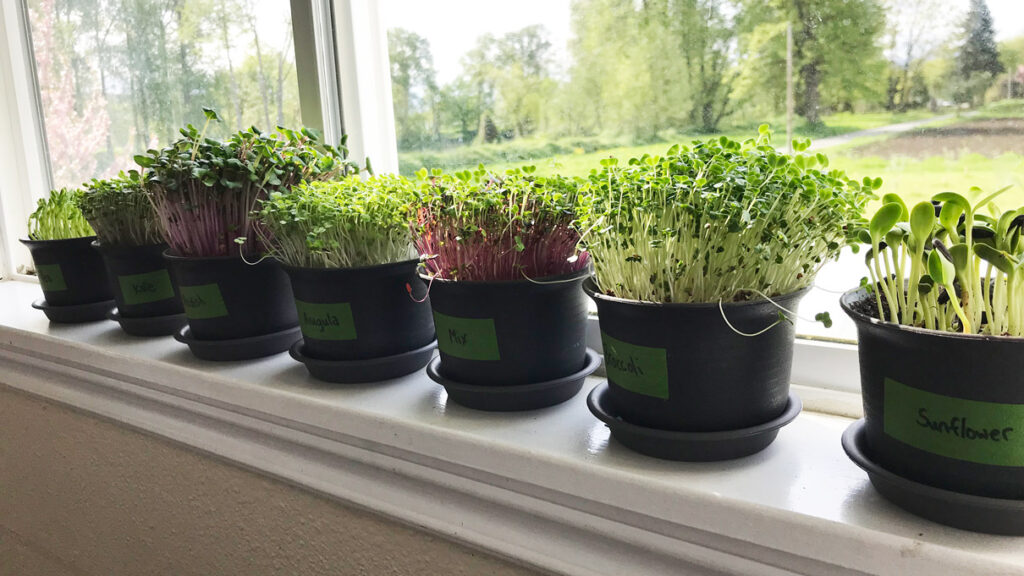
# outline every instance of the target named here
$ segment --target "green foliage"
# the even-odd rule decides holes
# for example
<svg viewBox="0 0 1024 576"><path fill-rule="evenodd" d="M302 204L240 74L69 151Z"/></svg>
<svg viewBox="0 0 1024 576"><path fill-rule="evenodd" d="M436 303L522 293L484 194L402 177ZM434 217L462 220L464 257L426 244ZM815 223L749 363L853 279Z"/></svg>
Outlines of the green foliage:
<svg viewBox="0 0 1024 576"><path fill-rule="evenodd" d="M999 49L996 43L992 17L985 0L971 0L967 16L963 25L963 43L959 48L956 55L956 71L954 97L957 102L975 104L981 104L986 91L993 83L997 75L1005 72L1005 67L1000 60Z"/></svg>
<svg viewBox="0 0 1024 576"><path fill-rule="evenodd" d="M151 171L150 190L167 243L178 253L189 256L224 256L236 253L236 239L245 238L241 243L243 253L251 254L260 251L253 229L253 213L258 201L275 192L285 192L301 181L325 180L358 172L359 167L347 159L347 149L324 144L317 133L307 129L295 130L279 127L274 134L266 134L255 128L238 132L224 142L204 137L205 127L202 132L190 125L181 130L182 138L167 148L135 157L136 162ZM207 126L214 118L207 116Z"/></svg>
<svg viewBox="0 0 1024 576"><path fill-rule="evenodd" d="M964 196L951 192L936 194L931 201L921 201L907 214L901 199L887 195L891 201L883 205L869 222L867 263L871 277L878 317L891 322L943 331L1024 337L1024 276L1020 271L1024 265L1024 247L1020 240L1024 224L1024 208L1008 211L999 210L994 200L1007 191L1008 187L983 197L972 205ZM982 195L981 189L972 188L970 196Z"/></svg>
<svg viewBox="0 0 1024 576"><path fill-rule="evenodd" d="M810 286L819 268L839 253L880 180L866 178L862 184L851 180L841 171L827 170L828 160L824 155L799 153L794 157L779 153L770 144L770 131L763 125L757 137L740 142L723 137L670 148L665 156L642 155L621 167L616 159L602 161L602 169L591 174L580 221L587 248L594 260L597 284L604 293L628 299L657 302L731 302L778 296ZM793 143L798 153L807 150L808 140Z"/></svg>
<svg viewBox="0 0 1024 576"><path fill-rule="evenodd" d="M93 236L94 232L77 206L76 200L81 194L80 190L63 188L51 191L47 198L38 200L36 209L28 218L29 240L59 240Z"/></svg>
<svg viewBox="0 0 1024 576"><path fill-rule="evenodd" d="M147 189L147 177L134 170L127 173L121 172L118 177L105 180L95 179L84 185L84 192L77 197L77 205L94 230L100 242L106 245L143 246L163 243L159 222Z"/></svg>
<svg viewBox="0 0 1024 576"><path fill-rule="evenodd" d="M511 170L502 176L490 173L481 165L477 170L459 172L453 175L423 170L419 173L416 187L414 234L415 242L429 274L440 278L464 281L507 281L533 279L569 273L583 269L588 263L587 253L577 254L579 235L573 226L579 182L562 177L535 177L533 167Z"/></svg>
<svg viewBox="0 0 1024 576"><path fill-rule="evenodd" d="M275 192L260 204L259 215L264 241L271 255L291 266L313 268L350 268L409 260L415 256L409 226L409 204L412 198L411 182L403 178L392 176L375 176L365 180L356 174L337 181L302 183L287 193Z"/></svg>
<svg viewBox="0 0 1024 576"><path fill-rule="evenodd" d="M519 139L497 144L486 144L469 147L458 147L450 150L410 152L400 153L399 162L401 174L412 177L422 168L455 171L478 166L482 164L486 165L523 162L528 164L537 159L550 158L557 155L576 154L586 154L621 146L632 140L610 137L577 137L552 140L539 138Z"/></svg>
<svg viewBox="0 0 1024 576"><path fill-rule="evenodd" d="M741 33L740 50L745 56L738 97L755 100L768 97L775 107L785 102L785 77L786 23L793 22L794 68L796 76L796 112L812 123L819 123L823 111L829 108L847 109L859 101L880 101L882 96L880 79L885 77L885 61L878 41L885 27L885 13L880 0L740 0L738 20Z"/></svg>

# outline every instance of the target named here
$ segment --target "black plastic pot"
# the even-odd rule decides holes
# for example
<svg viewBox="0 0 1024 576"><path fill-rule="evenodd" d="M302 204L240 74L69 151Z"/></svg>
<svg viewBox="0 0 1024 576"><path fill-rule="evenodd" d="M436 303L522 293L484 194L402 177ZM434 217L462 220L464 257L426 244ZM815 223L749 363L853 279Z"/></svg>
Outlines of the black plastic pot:
<svg viewBox="0 0 1024 576"><path fill-rule="evenodd" d="M20 240L30 251L47 305L51 307L77 306L112 300L113 295L104 263L100 256L91 246L96 236L58 240ZM102 309L96 319L105 318L106 310Z"/></svg>
<svg viewBox="0 0 1024 576"><path fill-rule="evenodd" d="M778 322L780 309L768 301L717 304L649 303L616 298L599 293L592 279L588 279L582 287L597 303L609 385L607 401L624 421L647 428L692 432L713 432L755 427L780 417L787 408L795 326L789 322ZM806 289L773 299L778 305L795 312ZM732 331L722 314L734 328L745 333L759 332L774 324L772 328L755 337L742 336Z"/></svg>
<svg viewBox="0 0 1024 576"><path fill-rule="evenodd" d="M987 497L1024 500L1024 338L956 334L899 325L878 320L874 298L861 288L842 295L841 307L856 322L865 419L863 445L864 454L885 470L915 482L955 492Z"/></svg>
<svg viewBox="0 0 1024 576"><path fill-rule="evenodd" d="M438 372L446 379L467 385L492 386L527 385L559 379L577 373L586 363L585 329L587 314L586 300L579 286L590 270L583 270L576 273L531 281L485 282L460 282L435 279L429 289L441 360Z"/></svg>
<svg viewBox="0 0 1024 576"><path fill-rule="evenodd" d="M107 246L97 241L92 244L102 257L109 275L119 314L123 318L141 318L165 316L184 313L177 287L171 278L167 262L162 256L167 247L163 244L144 246Z"/></svg>
<svg viewBox="0 0 1024 576"><path fill-rule="evenodd" d="M418 259L403 262L348 269L322 269L283 267L289 277L304 341L303 354L308 357L323 360L363 360L395 355L424 347L434 340L434 328L429 301L416 302L426 297L426 286L417 274Z"/></svg>
<svg viewBox="0 0 1024 576"><path fill-rule="evenodd" d="M206 341L242 340L278 333L284 334L295 329L298 323L288 277L275 260L266 259L257 264L248 264L239 257L183 257L175 255L168 250L164 254L179 290L189 326L188 337L194 340ZM296 339L292 338L275 346L269 353L286 351Z"/></svg>

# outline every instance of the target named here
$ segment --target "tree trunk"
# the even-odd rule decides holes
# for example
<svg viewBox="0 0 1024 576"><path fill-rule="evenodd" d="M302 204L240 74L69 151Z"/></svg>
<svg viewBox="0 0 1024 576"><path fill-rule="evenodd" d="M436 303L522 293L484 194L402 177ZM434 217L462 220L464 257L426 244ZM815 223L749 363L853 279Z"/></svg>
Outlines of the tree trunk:
<svg viewBox="0 0 1024 576"><path fill-rule="evenodd" d="M258 76L264 123L264 129L268 131L271 127L269 113L268 84L264 68L261 49L255 19L250 11L249 20L250 28L252 32L257 56Z"/></svg>
<svg viewBox="0 0 1024 576"><path fill-rule="evenodd" d="M182 109L186 117L193 112L191 98L191 72L188 60L188 47L189 43L182 37L183 13L183 6L180 0L173 5L177 19L178 31L177 33L179 45L178 56L179 60L180 72L179 81L181 93Z"/></svg>
<svg viewBox="0 0 1024 576"><path fill-rule="evenodd" d="M228 7L223 0L220 5L220 10L219 19L228 67L230 83L230 93L234 110L236 129L241 131L242 127L242 109L237 80L230 54L231 48L229 25L227 15Z"/></svg>
<svg viewBox="0 0 1024 576"><path fill-rule="evenodd" d="M803 115L809 124L816 125L821 123L820 112L820 94L819 90L821 77L819 63L815 60L801 67L801 74L804 84L804 96Z"/></svg>

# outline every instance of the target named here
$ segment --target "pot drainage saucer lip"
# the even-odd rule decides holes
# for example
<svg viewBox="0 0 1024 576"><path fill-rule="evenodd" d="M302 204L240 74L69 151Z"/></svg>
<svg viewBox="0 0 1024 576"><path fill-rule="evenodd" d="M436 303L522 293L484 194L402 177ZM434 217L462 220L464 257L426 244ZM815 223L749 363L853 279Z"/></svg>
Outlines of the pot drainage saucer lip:
<svg viewBox="0 0 1024 576"><path fill-rule="evenodd" d="M916 515L941 524L971 531L994 534L1020 536L1024 534L1024 500L1006 499L974 495L951 491L910 480L887 470L874 461L868 453L865 420L860 419L850 425L842 435L842 445L845 452L854 463L866 472L873 486L881 495L894 504Z"/></svg>
<svg viewBox="0 0 1024 576"><path fill-rule="evenodd" d="M286 351L297 340L301 338L300 328L297 326L268 334L243 338L219 340L204 340L193 337L189 326L184 326L174 334L174 339L189 346L192 353L200 359L216 361L229 361L253 359L268 356Z"/></svg>
<svg viewBox="0 0 1024 576"><path fill-rule="evenodd" d="M32 307L43 311L47 318L53 323L82 323L98 321L106 318L108 312L117 305L113 299L83 304L58 306L47 303L44 297L32 302Z"/></svg>
<svg viewBox="0 0 1024 576"><path fill-rule="evenodd" d="M645 427L622 420L611 405L608 392L609 385L606 381L597 385L588 396L587 403L590 411L610 428L612 437L628 448L645 455L668 460L698 462L729 460L754 454L766 448L776 437L780 428L793 421L802 410L802 403L796 394L790 393L786 408L779 417L756 426L741 429L707 432L693 432L668 430Z"/></svg>
<svg viewBox="0 0 1024 576"><path fill-rule="evenodd" d="M145 337L164 336L172 335L179 331L187 322L186 316L182 313L168 315L145 317L125 317L121 315L117 308L108 311L106 319L119 323L123 331L129 335Z"/></svg>
<svg viewBox="0 0 1024 576"><path fill-rule="evenodd" d="M460 405L477 410L506 412L532 410L552 406L566 401L575 396L581 389L586 377L592 373L600 366L601 356L589 347L586 352L585 362L582 369L568 376L543 382L518 385L482 385L457 382L446 377L442 372L440 357L434 358L427 366L427 374L431 379L445 387L450 400Z"/></svg>
<svg viewBox="0 0 1024 576"><path fill-rule="evenodd" d="M426 345L413 350L387 356L358 360L328 360L309 357L304 354L305 342L300 339L291 345L289 352L292 358L304 364L309 372L314 378L327 382L348 384L378 382L389 380L421 370L430 360L437 345L436 338Z"/></svg>

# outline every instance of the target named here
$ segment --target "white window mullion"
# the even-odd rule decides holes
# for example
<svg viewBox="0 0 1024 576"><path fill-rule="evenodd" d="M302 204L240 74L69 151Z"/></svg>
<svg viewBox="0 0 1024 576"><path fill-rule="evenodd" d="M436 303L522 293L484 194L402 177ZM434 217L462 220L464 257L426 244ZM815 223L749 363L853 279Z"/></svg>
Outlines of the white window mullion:
<svg viewBox="0 0 1024 576"><path fill-rule="evenodd" d="M386 31L379 13L379 3L375 0L333 0L333 6L338 76L340 84L342 116L351 156L359 162L369 156L376 173L395 173L399 170L391 89L390 68Z"/></svg>
<svg viewBox="0 0 1024 576"><path fill-rule="evenodd" d="M0 231L0 275L6 278L19 275L19 270L31 265L29 254L17 240L27 235L26 217L31 211L36 200L43 197L50 188L50 169L45 140L25 1L0 2L0 198Z"/></svg>

